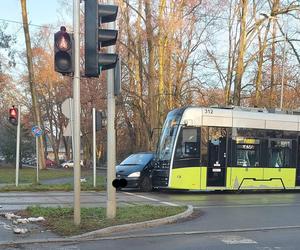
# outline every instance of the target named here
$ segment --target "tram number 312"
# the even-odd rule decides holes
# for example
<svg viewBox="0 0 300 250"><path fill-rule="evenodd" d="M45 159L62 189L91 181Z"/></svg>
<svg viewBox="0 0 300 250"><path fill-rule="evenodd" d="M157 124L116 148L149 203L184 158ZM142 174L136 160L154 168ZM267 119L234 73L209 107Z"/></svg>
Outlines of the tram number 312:
<svg viewBox="0 0 300 250"><path fill-rule="evenodd" d="M204 110L205 114L213 114L213 109L206 109Z"/></svg>

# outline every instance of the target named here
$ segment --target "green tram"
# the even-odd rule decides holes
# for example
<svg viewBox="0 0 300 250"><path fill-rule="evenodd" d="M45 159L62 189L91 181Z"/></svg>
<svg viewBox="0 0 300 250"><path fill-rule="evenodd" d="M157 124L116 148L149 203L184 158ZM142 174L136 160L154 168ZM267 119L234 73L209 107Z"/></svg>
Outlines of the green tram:
<svg viewBox="0 0 300 250"><path fill-rule="evenodd" d="M193 190L240 190L251 189L255 190L262 189L300 189L300 115L296 112L287 112L254 108L244 108L240 107L228 108L185 107L169 112L165 121L157 148L157 157L152 175L153 187L158 188Z"/></svg>

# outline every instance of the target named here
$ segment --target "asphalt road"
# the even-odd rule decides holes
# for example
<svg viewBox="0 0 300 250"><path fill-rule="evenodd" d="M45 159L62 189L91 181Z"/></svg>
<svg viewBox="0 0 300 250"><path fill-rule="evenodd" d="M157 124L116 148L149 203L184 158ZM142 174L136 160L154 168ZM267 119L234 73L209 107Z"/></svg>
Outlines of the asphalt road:
<svg viewBox="0 0 300 250"><path fill-rule="evenodd" d="M128 205L141 203L173 205L181 205L192 204L196 209L198 215L187 221L153 228L112 235L114 238L91 241L84 241L77 243L36 244L13 246L9 249L64 249L173 249L260 249L265 250L274 249L300 249L300 193L252 193L246 194L224 193L190 193L168 192L158 193L118 192L118 205ZM8 194L0 194L0 204L4 206L22 206L29 202L37 202L41 205L55 205L59 204L72 205L72 194L60 192L42 194L38 193L23 195L23 199L17 198L12 195L9 199ZM84 206L105 205L105 193L88 192L83 194L82 200Z"/></svg>
<svg viewBox="0 0 300 250"><path fill-rule="evenodd" d="M24 246L22 249L39 250L49 249L68 250L74 250L78 249L83 250L93 250L97 249L114 250L151 250L156 249L163 250L167 249L178 250L199 250L203 249L208 250L246 250L250 249L263 250L298 250L300 241L299 236L300 230L278 230L276 231L258 231L246 233L225 233L221 234L193 235L175 235L160 237L149 237L106 240L100 240L77 243L53 244L42 245L40 244L34 244L30 246ZM15 246L15 248L6 248L9 249L21 249Z"/></svg>

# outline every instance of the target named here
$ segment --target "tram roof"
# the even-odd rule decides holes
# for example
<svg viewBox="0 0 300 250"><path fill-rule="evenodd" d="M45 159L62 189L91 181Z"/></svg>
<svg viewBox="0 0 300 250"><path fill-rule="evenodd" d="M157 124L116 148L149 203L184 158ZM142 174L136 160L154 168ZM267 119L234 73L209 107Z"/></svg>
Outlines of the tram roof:
<svg viewBox="0 0 300 250"><path fill-rule="evenodd" d="M248 128L263 129L277 130L294 131L300 131L300 112L294 111L287 111L271 110L255 108L236 107L228 108L202 107L186 107L184 111L182 116L181 123L185 124L189 126L205 126L228 127Z"/></svg>

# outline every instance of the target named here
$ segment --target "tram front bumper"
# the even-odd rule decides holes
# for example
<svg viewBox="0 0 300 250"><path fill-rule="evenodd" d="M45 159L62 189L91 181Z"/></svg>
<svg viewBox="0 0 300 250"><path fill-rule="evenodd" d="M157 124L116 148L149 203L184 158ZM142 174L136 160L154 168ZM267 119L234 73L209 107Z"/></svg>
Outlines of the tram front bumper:
<svg viewBox="0 0 300 250"><path fill-rule="evenodd" d="M169 177L169 170L154 169L152 173L152 183L154 188L164 188L168 187Z"/></svg>

